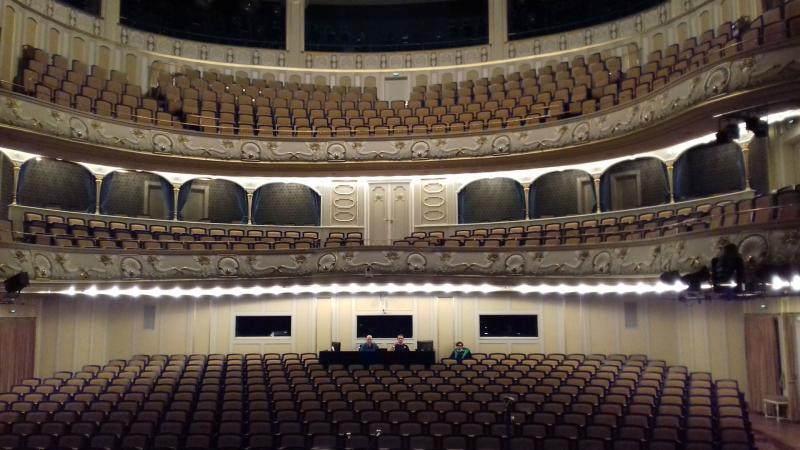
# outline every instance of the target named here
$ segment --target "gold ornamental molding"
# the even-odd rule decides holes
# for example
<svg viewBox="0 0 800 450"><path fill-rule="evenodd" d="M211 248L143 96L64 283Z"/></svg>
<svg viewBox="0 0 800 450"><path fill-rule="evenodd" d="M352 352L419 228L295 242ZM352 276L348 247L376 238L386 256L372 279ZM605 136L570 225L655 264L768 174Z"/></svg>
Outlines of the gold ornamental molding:
<svg viewBox="0 0 800 450"><path fill-rule="evenodd" d="M797 221L771 224L695 232L668 237L604 244L565 245L549 247L520 247L476 248L367 246L278 251L236 251L116 250L65 248L17 243L0 243L0 272L5 278L23 271L30 273L32 290L41 291L54 284L110 284L149 281L280 280L315 281L346 277L368 277L370 282L381 282L393 277L412 279L447 279L496 278L520 281L535 279L580 277L584 280L652 279L667 271L692 272L709 265L719 248L730 243L736 244L747 265L775 264L800 265L800 238Z"/></svg>

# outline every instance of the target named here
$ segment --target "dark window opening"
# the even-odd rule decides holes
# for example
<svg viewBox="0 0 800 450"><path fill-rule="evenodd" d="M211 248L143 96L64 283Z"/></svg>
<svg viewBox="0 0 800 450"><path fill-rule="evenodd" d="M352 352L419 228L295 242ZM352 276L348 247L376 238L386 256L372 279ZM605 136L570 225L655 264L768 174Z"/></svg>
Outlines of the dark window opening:
<svg viewBox="0 0 800 450"><path fill-rule="evenodd" d="M287 337L291 336L291 328L292 316L236 316L235 333L235 337Z"/></svg>
<svg viewBox="0 0 800 450"><path fill-rule="evenodd" d="M101 0L57 0L58 2L91 15L96 16L101 16Z"/></svg>
<svg viewBox="0 0 800 450"><path fill-rule="evenodd" d="M538 315L481 315L479 321L480 337L538 337Z"/></svg>
<svg viewBox="0 0 800 450"><path fill-rule="evenodd" d="M319 2L309 0L305 11L305 50L316 51L365 52L419 50L479 45L488 43L488 6L486 0L446 0L419 2L378 2L354 4Z"/></svg>
<svg viewBox="0 0 800 450"><path fill-rule="evenodd" d="M405 338L413 338L413 316L409 315L359 315L357 318L357 337L362 338L370 334L375 338L394 338L398 335L402 334Z"/></svg>
<svg viewBox="0 0 800 450"><path fill-rule="evenodd" d="M121 0L121 24L145 31L184 39L229 45L281 49L285 48L285 0L238 1L222 0L181 0L163 1L141 0Z"/></svg>
<svg viewBox="0 0 800 450"><path fill-rule="evenodd" d="M509 40L513 40L546 35L569 30L573 30L616 20L650 8L664 2L664 0L613 0L607 1L585 0L508 0L507 15L508 36Z"/></svg>

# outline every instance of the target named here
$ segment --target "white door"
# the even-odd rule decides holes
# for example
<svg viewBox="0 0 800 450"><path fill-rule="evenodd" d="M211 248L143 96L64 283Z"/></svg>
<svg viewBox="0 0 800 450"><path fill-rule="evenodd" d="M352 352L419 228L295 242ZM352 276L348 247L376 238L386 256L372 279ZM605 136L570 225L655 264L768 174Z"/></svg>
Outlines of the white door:
<svg viewBox="0 0 800 450"><path fill-rule="evenodd" d="M411 233L411 202L409 197L411 192L409 183L370 183L369 188L367 241L369 245L390 245L393 241L403 239Z"/></svg>

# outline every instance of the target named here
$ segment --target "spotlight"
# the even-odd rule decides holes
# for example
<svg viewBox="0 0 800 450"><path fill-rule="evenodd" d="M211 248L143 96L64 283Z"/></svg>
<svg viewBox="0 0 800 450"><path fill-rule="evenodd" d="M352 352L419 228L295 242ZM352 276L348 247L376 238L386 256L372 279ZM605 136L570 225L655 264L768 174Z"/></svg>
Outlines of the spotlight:
<svg viewBox="0 0 800 450"><path fill-rule="evenodd" d="M732 294L741 291L744 286L744 262L738 251L738 247L735 244L729 243L722 248L719 256L712 259L711 263L712 269L711 274L712 284L714 288L714 292Z"/></svg>
<svg viewBox="0 0 800 450"><path fill-rule="evenodd" d="M9 299L17 298L22 290L29 285L29 277L27 272L21 272L13 276L12 276L5 280L4 285L6 292L6 298Z"/></svg>
<svg viewBox="0 0 800 450"><path fill-rule="evenodd" d="M660 281L666 284L674 284L681 281L681 277L679 271L671 271L663 273L660 277Z"/></svg>
<svg viewBox="0 0 800 450"><path fill-rule="evenodd" d="M681 276L678 271L671 271L663 273L660 277L660 281L666 284L675 284L679 283L688 286L687 291L692 291L697 292L703 289L704 284L708 282L710 275L709 271L705 266L698 271Z"/></svg>
<svg viewBox="0 0 800 450"><path fill-rule="evenodd" d="M730 123L725 125L716 133L716 137L717 143L722 144L731 142L735 139L739 139L739 129L738 124Z"/></svg>
<svg viewBox="0 0 800 450"><path fill-rule="evenodd" d="M699 292L702 288L704 283L707 283L711 277L711 273L707 267L702 267L701 269L695 272L686 275L681 277L681 281L688 286L688 291Z"/></svg>
<svg viewBox="0 0 800 450"><path fill-rule="evenodd" d="M800 275L796 274L789 276L784 276L778 273L774 273L771 277L769 285L773 291L777 291L782 293L786 293L791 291L796 292L800 292Z"/></svg>
<svg viewBox="0 0 800 450"><path fill-rule="evenodd" d="M769 129L767 122L756 117L751 117L753 118L749 118L745 121L746 127L749 131L753 132L756 138L767 137Z"/></svg>

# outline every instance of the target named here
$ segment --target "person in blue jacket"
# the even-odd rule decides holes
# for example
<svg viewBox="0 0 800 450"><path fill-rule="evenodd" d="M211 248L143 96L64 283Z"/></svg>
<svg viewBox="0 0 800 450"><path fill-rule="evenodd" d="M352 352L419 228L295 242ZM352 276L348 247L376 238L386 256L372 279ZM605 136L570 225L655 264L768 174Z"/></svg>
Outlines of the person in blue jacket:
<svg viewBox="0 0 800 450"><path fill-rule="evenodd" d="M359 347L359 351L362 352L377 352L379 348L377 344L373 342L373 338L372 335L368 335L367 334L365 343L361 344Z"/></svg>

